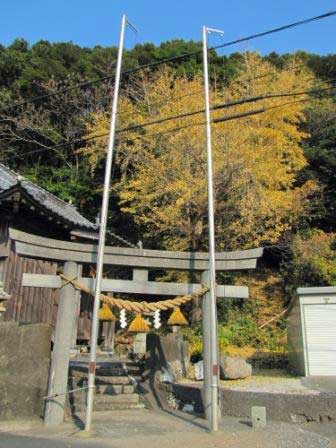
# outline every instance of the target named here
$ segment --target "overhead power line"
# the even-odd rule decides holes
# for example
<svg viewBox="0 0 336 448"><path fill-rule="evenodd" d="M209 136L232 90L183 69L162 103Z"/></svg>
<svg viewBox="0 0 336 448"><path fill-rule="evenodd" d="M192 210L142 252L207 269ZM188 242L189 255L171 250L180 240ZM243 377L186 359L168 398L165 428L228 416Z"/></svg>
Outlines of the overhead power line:
<svg viewBox="0 0 336 448"><path fill-rule="evenodd" d="M268 111L274 109L284 107L288 105L293 104L310 101L315 98L305 98L307 99L298 100L279 104L279 105L270 106L238 113L217 118L212 120L212 123L220 123L237 119L244 118L254 115L260 114ZM140 135L135 138L131 139L127 139L128 142L131 142L140 138L147 137L151 137L161 135L165 135L170 133L179 131L187 128L204 125L206 123L203 121L195 123L187 124L163 131L144 135ZM94 137L99 138L107 136L109 134L105 134Z"/></svg>
<svg viewBox="0 0 336 448"><path fill-rule="evenodd" d="M328 87L321 89L312 89L298 92L286 93L281 93L267 94L250 97L223 103L211 107L211 110L218 110L248 103L253 102L260 101L266 99L278 98L285 97L298 96L319 93L335 88L333 87ZM140 129L150 126L163 123L169 121L176 119L186 118L192 116L205 112L204 108L194 111L167 117L137 125L134 125L123 128L117 130L118 133Z"/></svg>
<svg viewBox="0 0 336 448"><path fill-rule="evenodd" d="M268 35L284 31L288 29L294 28L299 26L306 25L313 22L329 18L336 15L336 10L319 15L306 19L305 19L285 25L265 31L241 38L222 44L213 47L210 49L218 49L244 42L258 38Z"/></svg>
<svg viewBox="0 0 336 448"><path fill-rule="evenodd" d="M293 104L311 101L317 98L306 98L300 100L292 101L275 105L238 113L218 118L212 120L213 123L218 123L237 119L263 113L273 109L284 107L288 105ZM108 131L91 137L85 137L73 140L48 147L45 147L26 152L21 155L17 155L7 159L8 161L23 158L27 156L44 152L49 150L53 150L75 144L84 143L108 136ZM124 141L131 142L145 137L147 138L155 136L164 135L186 129L192 127L204 125L204 121L194 123L190 123L166 130L144 135L139 135L133 138L128 138ZM319 90L321 91L313 90L293 93L292 96L301 95L309 93L317 93L323 91L335 89L336 87L332 87L328 88ZM283 93L285 94L273 94L280 96L287 97L291 94ZM171 120L181 118L181 115L168 118ZM129 130L130 129L124 128L118 132ZM263 98L258 97L258 99L256 100L268 98L264 96ZM334 96L334 93L330 93L328 96ZM204 110L200 111L196 113L204 112ZM251 101L245 101L246 104ZM189 114L195 114L195 111ZM226 103L227 106L230 103ZM150 124L154 124L151 121ZM141 126L144 127L145 124Z"/></svg>
<svg viewBox="0 0 336 448"><path fill-rule="evenodd" d="M336 87L327 87L329 88L318 89L314 89L298 92L267 94L235 100L218 105L212 106L210 110L218 110L223 108L227 108L252 102L260 101L260 100L272 98L287 97L302 95L314 94L323 92L334 89ZM138 125L134 125L116 130L119 133L140 129L157 124L196 115L204 112L204 108L199 110L172 116L165 117L161 119L148 122ZM68 142L61 143L47 148L41 148L38 152L50 149L56 149L78 143L83 143L100 138L106 137L110 133L106 132L90 137L86 137L72 140ZM194 124L190 124L173 129L180 130L193 125ZM240 114L236 114L233 118L239 118ZM309 98L303 101L312 100ZM259 114L261 109L258 109Z"/></svg>
<svg viewBox="0 0 336 448"><path fill-rule="evenodd" d="M43 95L29 99L15 105L9 106L4 109L5 111L15 107L15 106L19 107L30 103L37 102L42 99L47 97L54 96L59 93L60 94L64 93L68 91L77 89L81 86L86 86L90 81L77 85L56 91L49 94ZM190 93L179 96L175 98L170 99L152 103L150 107L156 107L163 104L169 104L167 103L178 101L183 98L193 96L199 93L203 93L204 89L202 88ZM253 77L249 76L232 82L252 81L274 75L274 71L271 71L264 74ZM303 63L298 65L281 70L282 72L293 71L306 66L307 64ZM118 112L118 116L124 115L128 112L125 111L123 112ZM7 118L5 118L0 120L0 123L11 120ZM101 99L103 100L110 97L105 96ZM17 115L22 115L23 111L16 114ZM98 78L103 80L108 77L103 78ZM326 79L324 82L328 82Z"/></svg>
<svg viewBox="0 0 336 448"><path fill-rule="evenodd" d="M279 93L275 93L263 94L255 96L247 97L237 100L235 100L225 103L225 105L221 105L213 106L212 109L214 110L222 108L245 104L247 103L259 101L266 99L271 99L276 98L297 96L315 94L322 93L329 90L335 89L335 85L330 87L323 88L317 89L317 88L295 92ZM336 78L330 81L331 82L336 82Z"/></svg>
<svg viewBox="0 0 336 448"><path fill-rule="evenodd" d="M106 132L90 137L78 139L48 147L41 148L34 150L26 152L21 155L17 155L7 159L7 161L14 160L18 158L23 158L29 155L37 154L45 151L58 149L59 148L68 146L77 143L83 143L105 137L110 133ZM191 123L163 131L157 131L159 132L143 135L139 135L134 138L127 138L126 140L130 142L134 141L142 137L151 137L161 135L165 135L174 132L197 126L203 125L206 123L202 120L201 122ZM265 109L258 109L254 111L250 111L225 117L221 119L215 119L211 121L214 123L227 121L263 112Z"/></svg>
<svg viewBox="0 0 336 448"><path fill-rule="evenodd" d="M104 81L110 79L114 77L114 75L109 75L92 80L74 85L69 87L64 88L45 94L30 98L21 102L15 103L14 104L0 109L0 111L5 112L9 110L21 107L31 103L42 101L46 99L51 97L60 95L71 91L87 87Z"/></svg>
<svg viewBox="0 0 336 448"><path fill-rule="evenodd" d="M336 15L336 10L316 16L271 29L234 40L209 48L209 50L216 50L222 48L249 41L258 38L266 36L300 26L306 25L313 22L326 19ZM65 93L72 90L80 88L84 88L97 83L114 78L114 74L98 78L72 86L42 95L28 99L22 102L11 105L0 109L0 111L5 111L20 107L33 102L40 101L53 96ZM198 55L202 53L202 49L191 52L185 53L181 55L174 56L156 61L129 69L122 71L122 76L142 70L155 67L164 64L174 62Z"/></svg>
<svg viewBox="0 0 336 448"><path fill-rule="evenodd" d="M184 98L194 96L205 91L202 88L195 91L173 98L157 101L159 102L154 102L149 105L152 107L156 107L178 101ZM273 70L264 74L253 77L248 76L244 78L238 80L234 80L233 83L245 81L249 81L248 82L259 79L274 75ZM306 66L306 64L299 64L299 65L287 68L286 70L282 70L282 72L293 71ZM8 121L9 122L13 120L9 118L0 119L0 123ZM119 116L127 115L127 111L120 111L122 112L117 112ZM16 116L20 115L24 113L24 111L16 112ZM27 104L31 102L32 101L28 100L19 105L24 105L23 103ZM139 113L137 112L130 114L130 117ZM39 101L43 96L36 97ZM102 100L107 98L105 96ZM328 82L326 79L324 82ZM51 93L49 96L55 93Z"/></svg>
<svg viewBox="0 0 336 448"><path fill-rule="evenodd" d="M223 105L212 106L213 110L232 106L242 104L245 102L249 102L269 98L275 98L278 96L292 96L294 93L289 93L287 94L261 95L248 98L244 98L240 100L228 102ZM205 90L203 88L192 92L167 100L163 100L150 104L150 107L156 107L176 102L184 98L193 96L203 92ZM193 115L199 113L204 112L204 108L198 111L182 114L178 117L181 118L187 116ZM295 93L295 95L300 95L306 93L315 93L314 89ZM323 84L328 83L336 83L336 78L327 80L323 81ZM129 118L137 115L140 113L137 111L130 113ZM249 80L258 79L267 75L262 75L254 78L245 78ZM119 116L127 114L127 110L123 112L119 112ZM324 90L322 89L316 92L317 92ZM137 125L133 127L136 129ZM303 66L303 64L297 67ZM164 118L163 121L167 121ZM293 70L294 68L289 69ZM329 88L324 89L328 90Z"/></svg>
<svg viewBox="0 0 336 448"><path fill-rule="evenodd" d="M218 49L249 41L254 39L287 30L287 29L294 28L299 26L306 25L315 21L323 20L336 15L336 10L319 15L306 19L305 19L285 25L275 28L251 35L237 39L215 46L208 48L209 51ZM127 74L132 73L138 70L143 69L151 68L157 66L161 64L173 62L184 59L189 57L196 56L202 53L202 49L176 56L174 56L140 66L135 68L129 69L123 72L123 74Z"/></svg>

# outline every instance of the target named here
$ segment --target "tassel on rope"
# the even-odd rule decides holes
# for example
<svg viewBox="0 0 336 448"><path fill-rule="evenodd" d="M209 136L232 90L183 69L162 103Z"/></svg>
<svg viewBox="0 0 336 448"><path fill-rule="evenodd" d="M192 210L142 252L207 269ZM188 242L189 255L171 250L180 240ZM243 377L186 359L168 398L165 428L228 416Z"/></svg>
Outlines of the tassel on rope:
<svg viewBox="0 0 336 448"><path fill-rule="evenodd" d="M139 312L130 324L128 330L130 332L143 333L147 333L149 330L149 326L145 319L144 319L140 313Z"/></svg>
<svg viewBox="0 0 336 448"><path fill-rule="evenodd" d="M104 321L116 321L116 318L113 313L111 309L107 303L105 301L99 311L99 320Z"/></svg>
<svg viewBox="0 0 336 448"><path fill-rule="evenodd" d="M175 307L168 321L168 324L174 326L183 326L188 325L188 323L185 317L182 312L181 313L180 307Z"/></svg>

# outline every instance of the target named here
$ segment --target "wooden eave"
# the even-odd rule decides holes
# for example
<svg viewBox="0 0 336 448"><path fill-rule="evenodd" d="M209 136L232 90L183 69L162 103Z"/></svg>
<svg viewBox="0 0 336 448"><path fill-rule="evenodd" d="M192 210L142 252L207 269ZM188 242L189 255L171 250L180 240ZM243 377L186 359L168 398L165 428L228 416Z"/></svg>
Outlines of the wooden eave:
<svg viewBox="0 0 336 448"><path fill-rule="evenodd" d="M44 206L33 198L27 191L18 184L11 188L1 193L0 194L0 201L6 200L15 194L20 192L20 203L22 200L22 198L28 203L35 208L40 215L49 217L52 219L49 221L55 221L61 224L57 224L65 228L75 229L79 227L74 222L67 220L63 217L55 213L48 208Z"/></svg>

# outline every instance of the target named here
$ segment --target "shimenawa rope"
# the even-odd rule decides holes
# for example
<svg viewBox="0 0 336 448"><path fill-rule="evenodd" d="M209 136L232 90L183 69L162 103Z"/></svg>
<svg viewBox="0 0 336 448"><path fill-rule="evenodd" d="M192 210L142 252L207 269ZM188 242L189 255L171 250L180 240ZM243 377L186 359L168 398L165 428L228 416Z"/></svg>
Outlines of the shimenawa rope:
<svg viewBox="0 0 336 448"><path fill-rule="evenodd" d="M193 300L202 297L205 293L209 291L208 287L203 286L194 293L183 296L156 302L136 302L124 299L111 297L100 293L100 300L105 303L115 306L119 309L124 309L130 312L138 313L151 312L158 310L163 310L173 309ZM75 288L94 296L94 292L88 287L80 283L75 279L69 278L63 274L59 275L65 282L65 284L71 284Z"/></svg>

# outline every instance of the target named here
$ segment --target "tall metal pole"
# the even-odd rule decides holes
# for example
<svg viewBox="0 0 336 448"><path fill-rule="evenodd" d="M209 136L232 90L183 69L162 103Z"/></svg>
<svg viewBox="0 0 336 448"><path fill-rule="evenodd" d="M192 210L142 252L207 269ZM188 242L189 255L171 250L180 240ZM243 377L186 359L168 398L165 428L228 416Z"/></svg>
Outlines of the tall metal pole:
<svg viewBox="0 0 336 448"><path fill-rule="evenodd" d="M94 304L92 322L90 349L90 358L88 380L88 389L86 415L85 431L91 431L95 381L96 361L96 353L99 321L98 316L100 305L100 299L103 268L105 242L108 213L111 173L114 147L118 100L123 51L126 22L126 17L124 14L122 19L115 81L109 137L108 150L106 159L105 174L103 197L101 213L101 218L96 272L95 291Z"/></svg>
<svg viewBox="0 0 336 448"><path fill-rule="evenodd" d="M210 372L211 403L210 410L210 431L218 431L218 373L219 369L218 362L217 318L216 303L216 278L215 255L215 237L214 214L213 172L212 161L212 147L211 136L210 113L209 83L208 66L207 35L210 29L204 26L203 29L203 57L204 79L205 108L206 122L206 137L207 159L208 189L208 216L209 238L209 260L210 282L210 293L211 297L210 306L210 326L209 330L210 334L210 356L206 357L211 361Z"/></svg>

